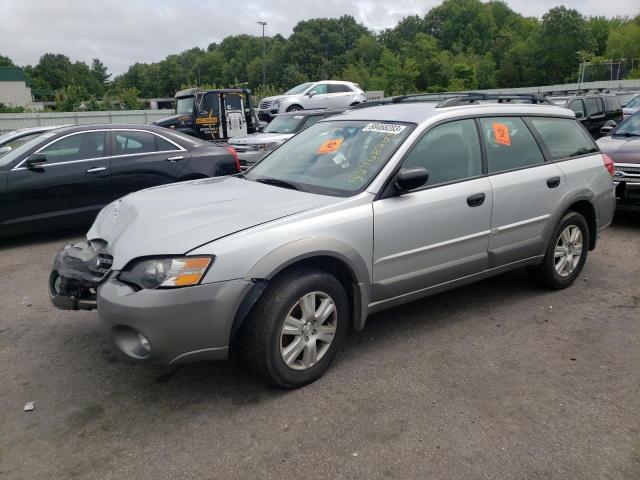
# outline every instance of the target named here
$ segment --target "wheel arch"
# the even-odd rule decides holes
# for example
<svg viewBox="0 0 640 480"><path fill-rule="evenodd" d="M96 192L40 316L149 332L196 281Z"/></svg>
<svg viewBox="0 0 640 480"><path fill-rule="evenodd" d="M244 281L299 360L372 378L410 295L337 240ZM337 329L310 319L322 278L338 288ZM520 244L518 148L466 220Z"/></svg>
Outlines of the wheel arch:
<svg viewBox="0 0 640 480"><path fill-rule="evenodd" d="M562 217L569 211L574 211L582 214L587 222L589 230L589 250L594 250L596 246L597 240L598 222L597 211L594 204L595 197L591 191L580 191L567 194L563 201L547 226L544 245L541 254L546 251L556 226Z"/></svg>
<svg viewBox="0 0 640 480"><path fill-rule="evenodd" d="M370 296L371 283L369 277L369 270L361 256L351 247L337 240L313 238L290 243L275 250L261 259L246 276L253 282L253 286L242 301L234 319L231 331L232 339L239 331L246 317L274 278L293 268L307 267L325 271L335 276L345 289L350 305L350 323L355 330L360 330L364 328Z"/></svg>

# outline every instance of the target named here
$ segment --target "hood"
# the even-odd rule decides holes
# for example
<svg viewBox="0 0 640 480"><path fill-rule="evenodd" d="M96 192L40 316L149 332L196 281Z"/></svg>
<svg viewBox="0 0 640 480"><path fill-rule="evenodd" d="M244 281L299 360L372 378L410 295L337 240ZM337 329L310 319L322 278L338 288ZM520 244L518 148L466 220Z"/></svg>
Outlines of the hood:
<svg viewBox="0 0 640 480"><path fill-rule="evenodd" d="M192 118L188 115L182 114L177 114L171 116L163 117L152 122L150 124L167 128L171 126L182 126L190 123Z"/></svg>
<svg viewBox="0 0 640 480"><path fill-rule="evenodd" d="M597 143L602 152L610 156L614 161L614 163L631 163L640 164L640 137L624 137L606 136L597 140Z"/></svg>
<svg viewBox="0 0 640 480"><path fill-rule="evenodd" d="M197 247L237 232L274 220L308 210L338 202L340 198L312 194L258 183L234 177L219 177L175 184L148 189L128 195L106 206L99 214L87 235L88 240L101 239L107 241L107 251L114 257L113 270L120 270L132 259L144 256L185 254Z"/></svg>
<svg viewBox="0 0 640 480"><path fill-rule="evenodd" d="M277 143L281 143L290 138L295 134L267 133L259 133L259 132L240 137L235 137L229 140L229 144L234 145L248 145L279 142Z"/></svg>
<svg viewBox="0 0 640 480"><path fill-rule="evenodd" d="M279 100L288 98L296 95L286 95L282 94L284 95L279 95L268 97L263 98L260 103L265 102L272 102L276 100Z"/></svg>

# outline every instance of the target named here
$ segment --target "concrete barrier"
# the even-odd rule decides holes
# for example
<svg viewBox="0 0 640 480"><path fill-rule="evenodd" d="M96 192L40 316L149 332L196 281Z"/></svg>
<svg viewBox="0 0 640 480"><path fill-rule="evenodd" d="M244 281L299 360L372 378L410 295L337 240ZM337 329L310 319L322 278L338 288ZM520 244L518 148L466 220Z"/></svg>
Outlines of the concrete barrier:
<svg viewBox="0 0 640 480"><path fill-rule="evenodd" d="M128 111L121 110L117 111L68 112L26 113L8 113L0 114L0 135L16 129L38 126L63 125L106 124L116 123L129 124L147 124L157 119L173 114L174 110L136 110Z"/></svg>

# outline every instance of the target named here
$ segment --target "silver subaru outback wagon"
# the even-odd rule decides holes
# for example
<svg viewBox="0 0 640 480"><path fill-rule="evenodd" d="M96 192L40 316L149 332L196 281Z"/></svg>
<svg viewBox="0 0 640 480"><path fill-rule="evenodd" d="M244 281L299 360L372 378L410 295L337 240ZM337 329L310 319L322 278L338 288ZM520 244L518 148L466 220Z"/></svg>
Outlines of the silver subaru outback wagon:
<svg viewBox="0 0 640 480"><path fill-rule="evenodd" d="M611 222L615 205L612 176L613 167L569 110L547 105L503 104L399 103L352 110L319 122L293 137L244 174L162 186L127 195L104 208L87 234L85 242L65 247L56 257L50 280L51 299L59 309L97 309L111 347L122 358L134 362L168 364L208 359L225 359L232 344L241 347L249 366L270 383L291 389L319 378L334 359L350 328L361 331L370 313L524 266L536 280L553 289L566 288L577 278L599 232Z"/></svg>

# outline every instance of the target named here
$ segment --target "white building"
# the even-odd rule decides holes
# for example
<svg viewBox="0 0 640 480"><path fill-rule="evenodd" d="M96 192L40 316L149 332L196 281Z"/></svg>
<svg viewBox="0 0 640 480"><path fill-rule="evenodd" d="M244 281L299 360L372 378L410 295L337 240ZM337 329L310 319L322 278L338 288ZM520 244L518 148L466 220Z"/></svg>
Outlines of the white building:
<svg viewBox="0 0 640 480"><path fill-rule="evenodd" d="M22 69L18 67L0 67L0 104L12 107L26 107L32 104L32 99L31 90L26 86L24 73Z"/></svg>

